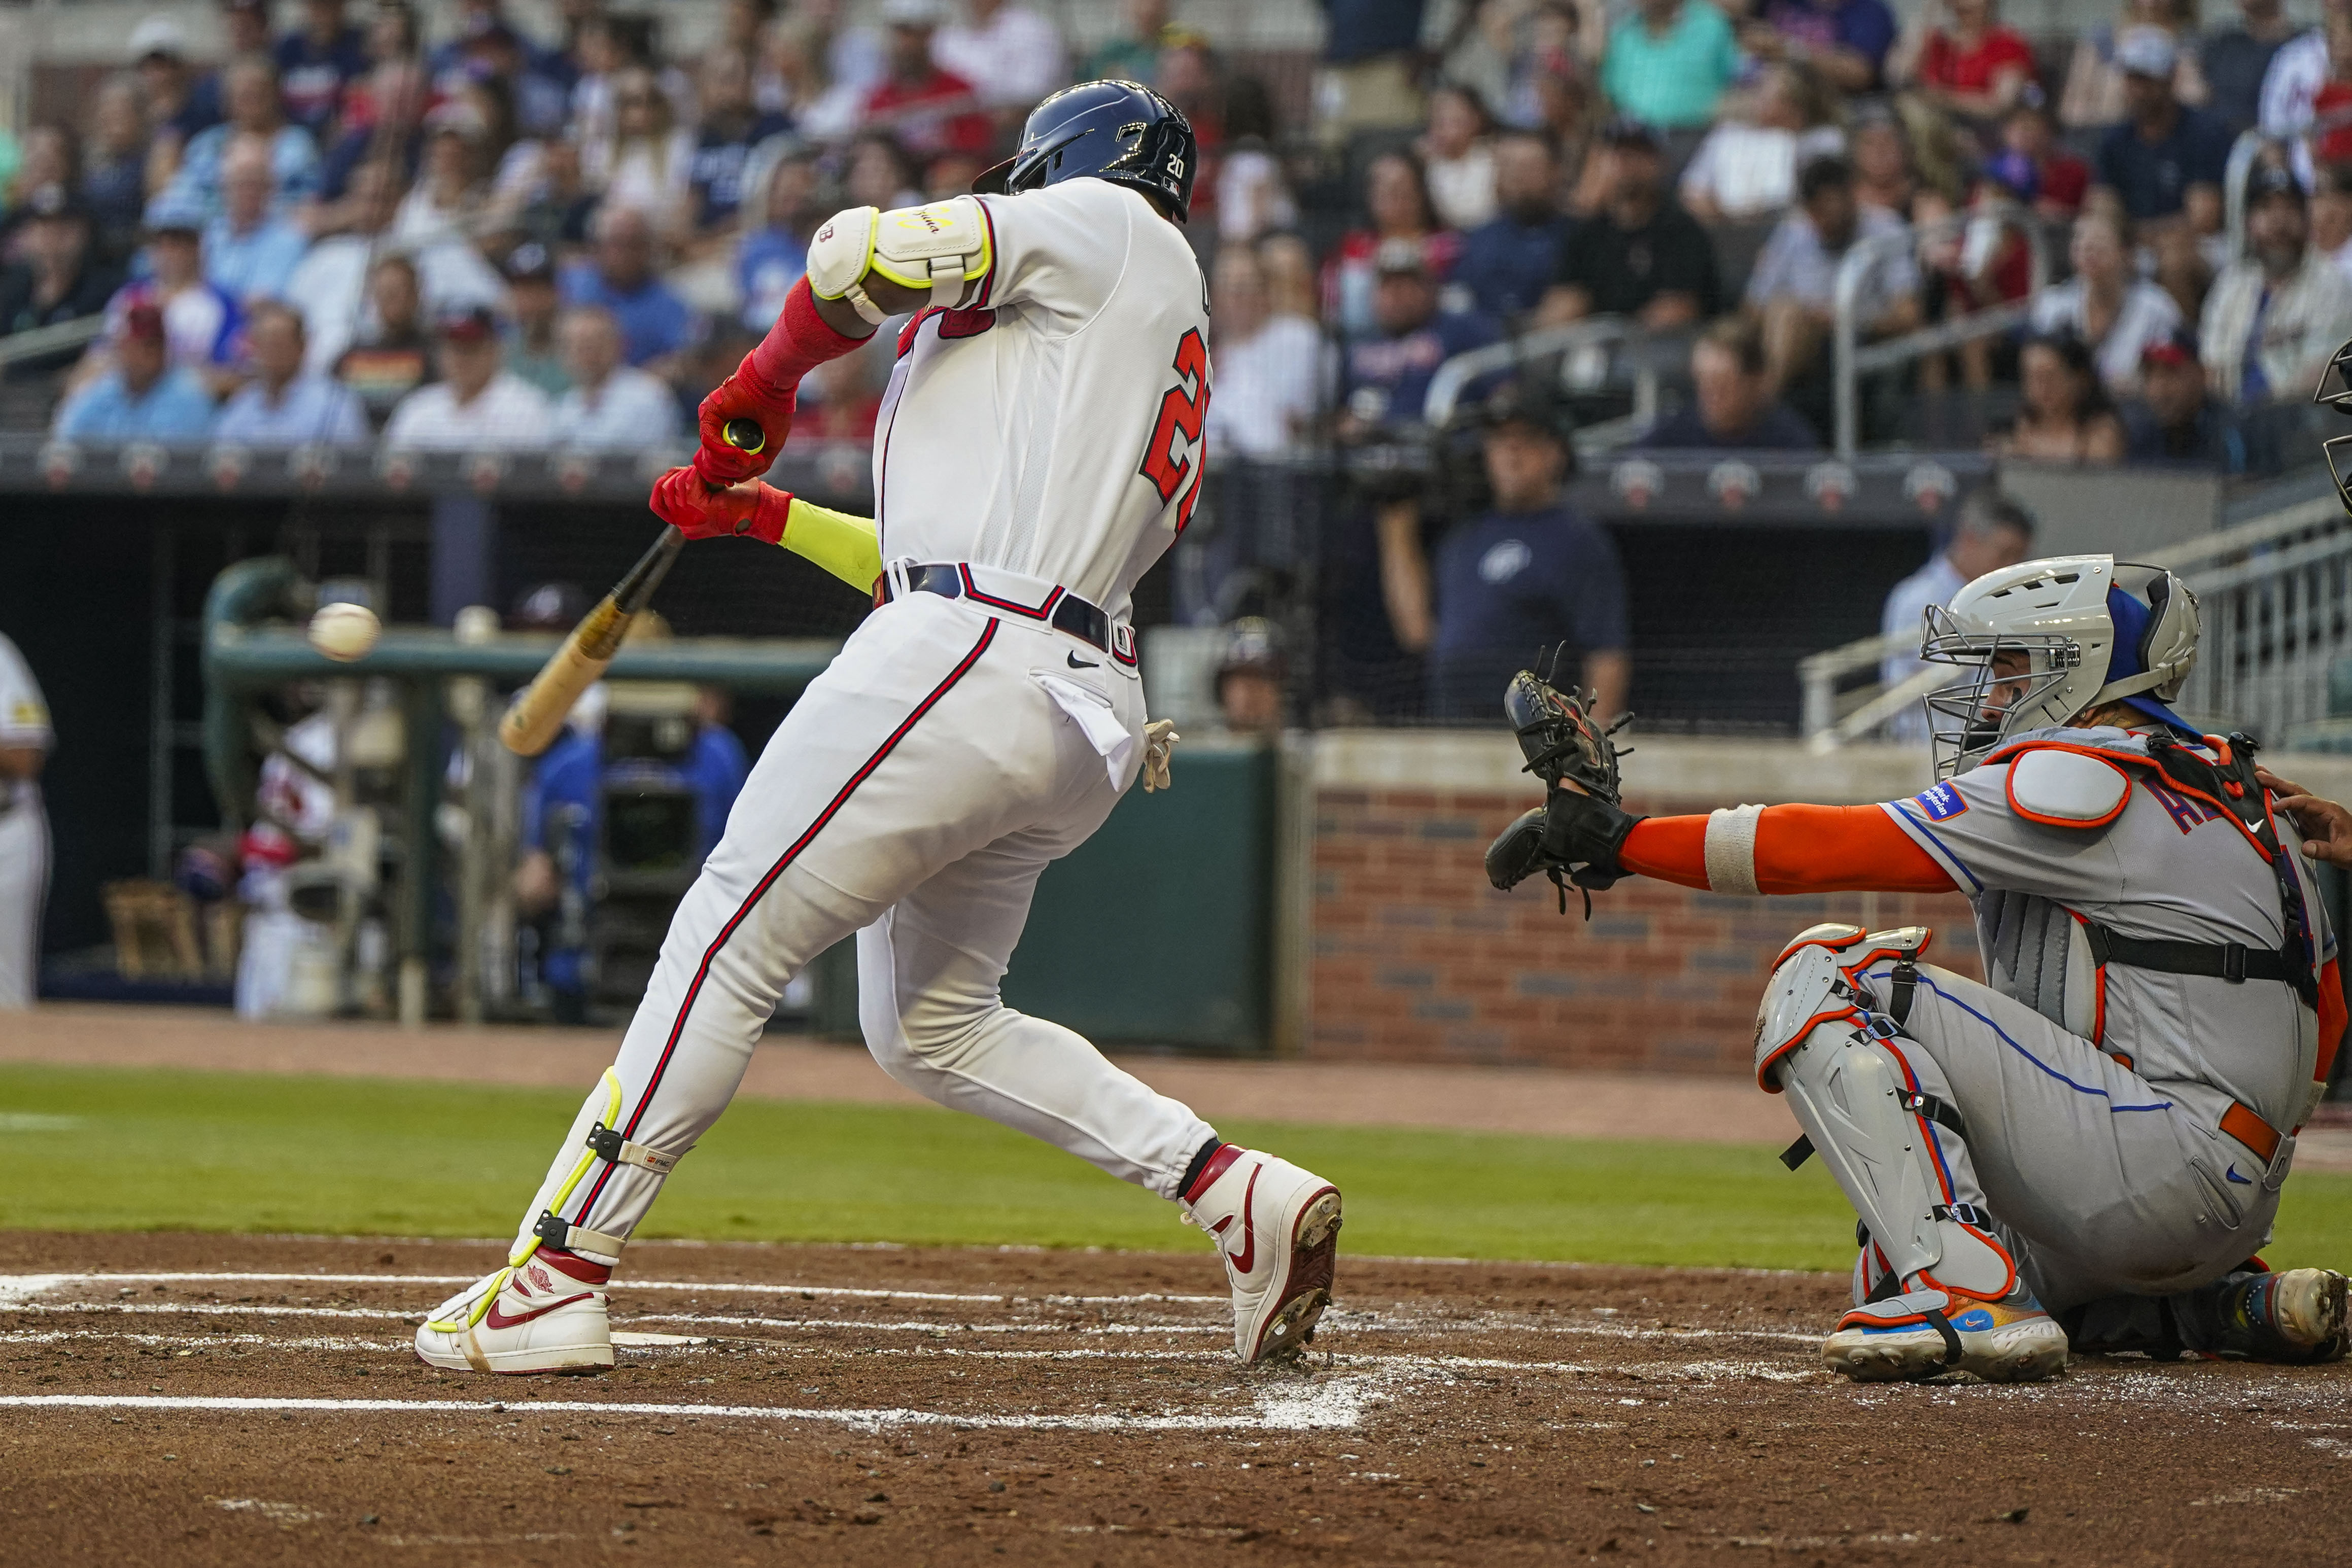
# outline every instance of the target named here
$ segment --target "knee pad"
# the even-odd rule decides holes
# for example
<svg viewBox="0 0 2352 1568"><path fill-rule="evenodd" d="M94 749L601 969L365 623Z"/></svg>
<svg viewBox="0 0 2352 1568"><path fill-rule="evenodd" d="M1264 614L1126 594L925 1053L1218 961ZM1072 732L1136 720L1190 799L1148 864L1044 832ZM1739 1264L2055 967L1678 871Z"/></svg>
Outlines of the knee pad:
<svg viewBox="0 0 2352 1568"><path fill-rule="evenodd" d="M1804 1042L1817 1027L1864 1018L1873 999L1848 977L1839 955L1863 938L1859 927L1817 925L1782 950L1759 1003L1755 1040L1758 1086L1768 1092L1780 1092L1780 1068L1784 1058Z"/></svg>
<svg viewBox="0 0 2352 1568"><path fill-rule="evenodd" d="M1757 1082L1768 1092L1779 1092L1774 1070L1781 1058L1820 1023L1890 1009L1897 1025L1907 1017L1917 979L1917 960L1933 936L1928 927L1911 926L1868 933L1852 925L1824 924L1807 928L1780 951L1759 1006L1755 1037ZM1881 958L1895 961L1886 998L1863 972Z"/></svg>

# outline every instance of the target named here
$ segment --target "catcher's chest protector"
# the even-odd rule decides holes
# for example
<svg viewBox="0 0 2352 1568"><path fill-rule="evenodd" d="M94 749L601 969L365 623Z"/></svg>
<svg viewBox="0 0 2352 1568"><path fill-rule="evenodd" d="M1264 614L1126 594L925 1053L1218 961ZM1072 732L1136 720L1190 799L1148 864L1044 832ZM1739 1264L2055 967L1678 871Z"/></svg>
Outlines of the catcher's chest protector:
<svg viewBox="0 0 2352 1568"><path fill-rule="evenodd" d="M1988 983L2156 1081L2225 1084L2281 1127L2297 1124L2316 1058L2316 1015L2302 999L2302 977L2334 956L2334 939L2297 843L2274 834L2243 747L2222 754L2112 729L2045 731L1997 752L1979 767L1885 809L1973 900ZM2241 949L2242 979L2222 974L2231 946Z"/></svg>

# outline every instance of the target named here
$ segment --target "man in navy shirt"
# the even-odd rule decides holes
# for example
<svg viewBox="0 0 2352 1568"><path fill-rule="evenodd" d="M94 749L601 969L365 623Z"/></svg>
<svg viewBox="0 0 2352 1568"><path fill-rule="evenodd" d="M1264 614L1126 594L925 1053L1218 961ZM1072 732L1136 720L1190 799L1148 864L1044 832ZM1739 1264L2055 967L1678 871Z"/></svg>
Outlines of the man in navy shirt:
<svg viewBox="0 0 2352 1568"><path fill-rule="evenodd" d="M1761 331L1751 319L1727 317L1711 325L1694 346L1691 359L1695 398L1641 438L1635 444L1654 449L1818 451L1822 444L1813 429L1773 393Z"/></svg>
<svg viewBox="0 0 2352 1568"><path fill-rule="evenodd" d="M273 47L288 118L323 140L340 112L346 86L365 75L370 68L363 32L346 22L344 0L304 0L304 26L279 38Z"/></svg>
<svg viewBox="0 0 2352 1568"><path fill-rule="evenodd" d="M1327 144L1337 148L1354 131L1419 124L1424 117L1425 100L1414 79L1414 58L1423 28L1425 0L1320 0L1328 20L1321 70L1316 93L1319 133Z"/></svg>
<svg viewBox="0 0 2352 1568"><path fill-rule="evenodd" d="M1517 321L1535 309L1559 274L1562 248L1572 225L1559 211L1557 197L1559 166L1549 134L1532 130L1510 130L1496 136L1494 148L1496 192L1500 211L1495 218L1467 233L1452 277L1467 287L1479 311L1507 321Z"/></svg>
<svg viewBox="0 0 2352 1568"><path fill-rule="evenodd" d="M1454 527L1437 543L1433 563L1420 566L1417 533L1398 528L1399 516L1382 517L1383 580L1399 643L1427 653L1426 695L1431 716L1445 722L1491 723L1510 677L1540 648L1564 643L1561 674L1596 691L1595 712L1604 719L1623 710L1630 680L1628 613L1622 565L1609 534L1568 507L1562 490L1572 463L1567 422L1546 387L1524 382L1501 388L1486 404L1481 453L1492 493L1492 508Z"/></svg>
<svg viewBox="0 0 2352 1568"><path fill-rule="evenodd" d="M1741 46L1753 57L1813 67L1841 91L1849 94L1874 92L1883 87L1884 64L1899 31L1896 19L1883 0L1772 0L1763 7L1760 19L1740 26Z"/></svg>
<svg viewBox="0 0 2352 1568"><path fill-rule="evenodd" d="M559 288L565 305L601 307L610 311L622 326L628 362L656 374L667 374L693 340L696 323L693 311L665 282L655 267L656 241L651 221L634 207L606 206L595 220L593 258L574 263L560 275Z"/></svg>
<svg viewBox="0 0 2352 1568"><path fill-rule="evenodd" d="M756 149L768 139L784 134L792 126L783 116L761 112L756 104L751 64L740 56L715 51L706 57L699 76L701 119L688 179L693 196L695 230L704 236L733 225L745 197L743 180Z"/></svg>
<svg viewBox="0 0 2352 1568"><path fill-rule="evenodd" d="M2097 184L2115 191L2130 218L2140 224L2185 216L2197 234L2210 234L2221 227L2221 188L2231 141L2230 130L2215 117L2179 103L2172 89L2177 53L2169 37L2156 27L2128 29L2117 41L2115 58L2124 71L2128 120L2108 131L2097 152Z"/></svg>
<svg viewBox="0 0 2352 1568"><path fill-rule="evenodd" d="M1445 360L1496 340L1494 324L1480 315L1439 312L1437 285L1428 273L1420 243L1393 238L1381 244L1375 255L1377 279L1373 310L1381 336L1351 345L1347 352L1341 413L1336 434L1342 442L1368 441L1383 431L1420 423L1431 380Z"/></svg>

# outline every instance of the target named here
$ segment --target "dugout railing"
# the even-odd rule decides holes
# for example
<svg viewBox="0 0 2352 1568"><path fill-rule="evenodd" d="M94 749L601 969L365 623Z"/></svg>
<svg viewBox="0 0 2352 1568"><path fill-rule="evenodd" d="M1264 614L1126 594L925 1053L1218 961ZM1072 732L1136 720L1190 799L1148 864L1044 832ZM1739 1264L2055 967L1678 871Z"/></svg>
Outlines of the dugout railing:
<svg viewBox="0 0 2352 1568"><path fill-rule="evenodd" d="M2287 478L2242 501L2210 533L2147 548L2130 548L2128 520L2120 520L2111 552L2176 570L2198 595L2203 628L2200 660L2177 706L2210 731L2242 730L2269 744L2291 743L2298 729L2331 716L2331 675L2352 649L2352 522L2324 474L2305 474ZM1818 749L1868 737L1953 674L1939 665L1889 685L1878 674L1885 661L1916 655L1919 633L1907 630L1862 638L1807 657L1799 664L1803 732Z"/></svg>

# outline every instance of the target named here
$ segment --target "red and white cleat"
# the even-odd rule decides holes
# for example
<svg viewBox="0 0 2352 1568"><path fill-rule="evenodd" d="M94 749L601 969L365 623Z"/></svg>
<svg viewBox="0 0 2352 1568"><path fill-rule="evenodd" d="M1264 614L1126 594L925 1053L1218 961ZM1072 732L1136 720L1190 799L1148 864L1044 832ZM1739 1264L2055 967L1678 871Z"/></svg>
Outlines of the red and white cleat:
<svg viewBox="0 0 2352 1568"><path fill-rule="evenodd" d="M610 1268L574 1254L542 1246L519 1265L499 1270L444 1302L416 1332L414 1344L420 1358L433 1365L452 1370L507 1374L583 1371L612 1367L614 1359L606 1301Z"/></svg>
<svg viewBox="0 0 2352 1568"><path fill-rule="evenodd" d="M1342 1205L1338 1188L1317 1176L1272 1156L1227 1145L1218 1149L1195 1181L1183 1206L1187 1219L1213 1234L1223 1257L1233 1291L1236 1354L1244 1364L1295 1358L1312 1338L1317 1322L1330 1301Z"/></svg>

